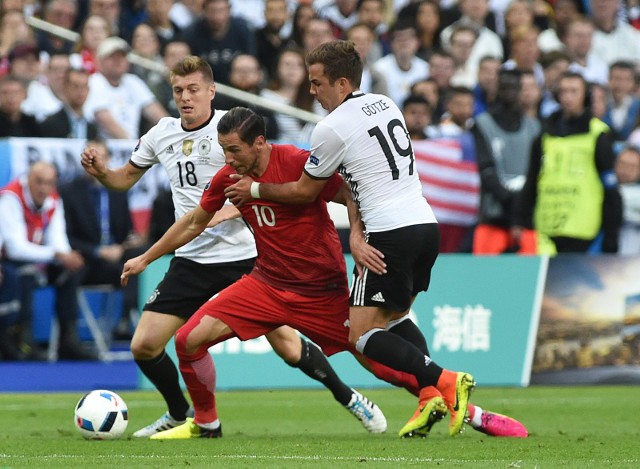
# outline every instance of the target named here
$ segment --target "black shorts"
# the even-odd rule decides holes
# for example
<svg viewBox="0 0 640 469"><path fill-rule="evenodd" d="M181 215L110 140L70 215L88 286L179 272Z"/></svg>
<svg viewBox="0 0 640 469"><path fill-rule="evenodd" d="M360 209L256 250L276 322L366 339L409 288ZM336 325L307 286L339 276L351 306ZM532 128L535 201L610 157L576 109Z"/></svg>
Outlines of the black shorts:
<svg viewBox="0 0 640 469"><path fill-rule="evenodd" d="M355 306L371 306L383 308L395 312L407 311L411 304L411 299L421 291L426 291L430 285L431 271L439 251L440 235L437 223L430 223L405 227L384 232L368 233L368 243L383 253L387 267L387 274L379 275L370 272L366 268L362 278L358 278L357 269L354 267L350 298L350 305Z"/></svg>
<svg viewBox="0 0 640 469"><path fill-rule="evenodd" d="M169 268L160 282L145 304L143 311L150 311L178 316L187 319L203 304L213 296L238 280L252 270L255 258L228 263L202 264L180 257L174 257L171 261Z"/></svg>

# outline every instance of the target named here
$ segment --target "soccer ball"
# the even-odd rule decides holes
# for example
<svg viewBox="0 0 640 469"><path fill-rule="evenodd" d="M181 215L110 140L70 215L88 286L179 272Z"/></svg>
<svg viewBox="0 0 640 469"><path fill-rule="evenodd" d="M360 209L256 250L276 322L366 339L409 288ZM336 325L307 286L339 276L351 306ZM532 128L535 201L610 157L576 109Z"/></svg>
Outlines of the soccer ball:
<svg viewBox="0 0 640 469"><path fill-rule="evenodd" d="M77 404L75 408L75 425L78 430L85 439L95 439L100 440L115 439L121 436L125 432L128 422L128 413L127 406L121 397L112 391L106 390L93 390L82 397Z"/></svg>

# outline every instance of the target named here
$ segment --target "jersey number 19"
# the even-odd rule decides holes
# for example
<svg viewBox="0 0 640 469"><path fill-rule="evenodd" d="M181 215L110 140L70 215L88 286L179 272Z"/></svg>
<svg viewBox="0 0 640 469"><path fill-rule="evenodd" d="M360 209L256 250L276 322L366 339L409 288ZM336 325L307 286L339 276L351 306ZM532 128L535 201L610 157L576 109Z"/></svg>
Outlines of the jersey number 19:
<svg viewBox="0 0 640 469"><path fill-rule="evenodd" d="M409 175L413 175L414 158L411 143L408 137L408 133L403 124L399 119L392 119L387 125L387 133L398 156L405 157L409 156L411 160L409 167ZM391 170L393 180L399 179L399 171L395 160L395 156L391 148L387 139L380 128L377 126L368 130L369 136L376 138L385 155ZM404 134L407 135L407 148L402 148L398 142L394 133L395 127L399 127Z"/></svg>

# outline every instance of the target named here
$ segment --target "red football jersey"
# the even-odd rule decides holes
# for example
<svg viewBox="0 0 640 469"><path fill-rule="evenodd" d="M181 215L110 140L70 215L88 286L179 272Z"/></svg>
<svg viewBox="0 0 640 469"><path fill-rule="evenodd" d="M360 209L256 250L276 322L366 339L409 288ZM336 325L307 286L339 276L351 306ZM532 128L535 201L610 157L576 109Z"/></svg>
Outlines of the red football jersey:
<svg viewBox="0 0 640 469"><path fill-rule="evenodd" d="M335 173L328 181L318 198L311 204L283 204L261 199L254 199L239 209L254 233L258 254L252 275L275 287L305 295L321 295L327 292L335 293L336 289L344 289L348 295L348 286L345 263L341 245L336 229L328 213L326 202L333 198L344 181ZM258 178L253 178L258 182L282 183L299 180L310 153L291 145L279 145L273 144L269 163L264 174ZM227 165L213 177L203 194L200 204L209 213L219 210L225 202L224 189L235 182L228 176L236 172L231 166Z"/></svg>

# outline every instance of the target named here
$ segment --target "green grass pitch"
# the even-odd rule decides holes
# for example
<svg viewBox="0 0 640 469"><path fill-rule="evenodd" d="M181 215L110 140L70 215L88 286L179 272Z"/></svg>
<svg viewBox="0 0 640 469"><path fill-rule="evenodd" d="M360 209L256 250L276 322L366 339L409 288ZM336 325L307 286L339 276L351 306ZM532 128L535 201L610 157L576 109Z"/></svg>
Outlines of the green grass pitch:
<svg viewBox="0 0 640 469"><path fill-rule="evenodd" d="M640 468L640 388L635 386L563 387L533 387L525 389L479 388L474 392L472 401L485 408L511 415L525 423L531 433L528 439L491 438L467 427L464 433L451 439L446 432L446 420L436 425L428 438L403 440L397 437L397 432L414 411L415 399L404 391L395 389L364 390L365 394L380 405L388 419L389 429L385 435L369 435L360 423L334 401L327 391L304 390L294 391L219 392L217 400L225 437L216 440L162 441L131 439L130 434L159 416L164 411L159 395L151 392L119 392L128 404L130 419L125 437L114 441L85 441L73 426L73 409L81 394L0 394L0 468L143 468L204 467L237 468L335 468L461 467L484 468Z"/></svg>

